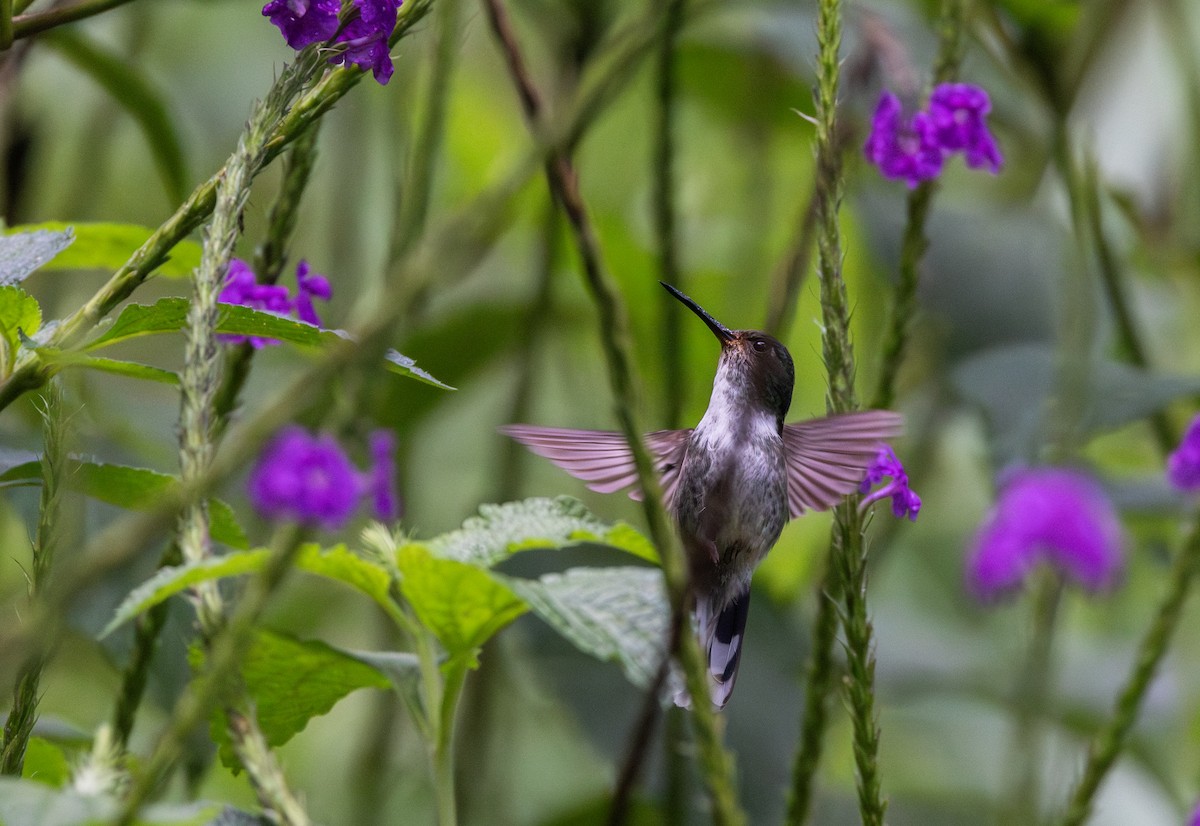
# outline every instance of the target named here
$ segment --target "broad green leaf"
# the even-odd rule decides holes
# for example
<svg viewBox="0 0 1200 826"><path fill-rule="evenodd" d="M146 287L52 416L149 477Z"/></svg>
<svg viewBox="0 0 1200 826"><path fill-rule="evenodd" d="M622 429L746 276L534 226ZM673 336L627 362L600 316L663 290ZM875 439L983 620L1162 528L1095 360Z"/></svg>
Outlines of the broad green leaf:
<svg viewBox="0 0 1200 826"><path fill-rule="evenodd" d="M359 658L319 641L305 641L277 632L259 630L242 663L239 674L256 711L257 721L271 747L281 746L303 729L311 718L327 713L335 704L352 691L362 688L391 689L392 683L388 676ZM219 744L222 761L236 771L240 766L228 737L223 714L219 712L213 724L214 740ZM192 662L199 670L203 662Z"/></svg>
<svg viewBox="0 0 1200 826"><path fill-rule="evenodd" d="M300 321L240 305L222 304L216 331L223 334L252 336L279 340L305 347L335 346L352 338L344 331L318 328ZM142 336L177 332L185 328L188 305L187 299L174 297L161 299L153 305L132 304L125 307L114 322L96 339L85 348L95 350L123 341ZM414 360L393 350L387 353L385 361L390 371L411 377L441 389L455 390L418 367Z"/></svg>
<svg viewBox="0 0 1200 826"><path fill-rule="evenodd" d="M657 555L651 543L624 521L609 525L590 513L580 500L563 496L555 498L534 498L503 504L486 504L480 507L480 515L466 520L462 529L438 536L425 544L438 556L488 568L517 551L533 549L554 549L589 543L610 546L656 563Z"/></svg>
<svg viewBox="0 0 1200 826"><path fill-rule="evenodd" d="M21 777L56 788L62 787L70 776L71 768L66 755L60 746L40 737L29 738L25 753Z"/></svg>
<svg viewBox="0 0 1200 826"><path fill-rule="evenodd" d="M3 351L3 359L2 368L5 375L10 372L21 343L21 335L28 337L34 335L40 327L42 318L40 307L35 299L18 286L0 286L0 347Z"/></svg>
<svg viewBox="0 0 1200 826"><path fill-rule="evenodd" d="M583 652L600 659L619 663L629 680L639 687L647 687L654 678L664 652L670 614L661 573L657 568L637 567L573 568L561 573L546 574L538 580L525 580L493 574L527 603L530 610Z"/></svg>
<svg viewBox="0 0 1200 826"><path fill-rule="evenodd" d="M76 27L60 27L42 40L56 50L103 88L130 114L144 135L165 187L168 199L173 205L181 202L187 197L185 160L181 142L162 95L151 83L142 66L124 59L120 53L110 50L86 36Z"/></svg>
<svg viewBox="0 0 1200 826"><path fill-rule="evenodd" d="M69 789L55 789L43 784L26 779L0 778L0 822L6 826L76 826L113 822L118 812L117 800L106 796L81 794ZM230 810L223 804L211 802L197 802L185 804L155 804L144 807L133 822L134 826L207 826Z"/></svg>
<svg viewBox="0 0 1200 826"><path fill-rule="evenodd" d="M400 589L422 624L436 635L452 659L474 664L474 654L491 636L525 611L526 605L505 586L474 565L449 559L438 558L424 545L413 543L401 547L397 557L397 564L401 574Z"/></svg>
<svg viewBox="0 0 1200 826"><path fill-rule="evenodd" d="M203 560L160 569L148 580L129 593L118 607L113 618L99 635L105 637L122 624L172 596L200 582L258 572L266 562L269 553L265 548L246 551L237 551ZM390 607L388 592L390 577L384 568L351 552L342 544L323 552L316 544L304 545L293 564L299 570L341 582L367 595L383 606Z"/></svg>
<svg viewBox="0 0 1200 826"><path fill-rule="evenodd" d="M59 225L59 229L32 229L28 227L9 228L0 235L0 285L17 285L35 271L45 266L72 243L73 233L71 226Z"/></svg>
<svg viewBox="0 0 1200 826"><path fill-rule="evenodd" d="M83 270L92 269L112 272L122 267L152 235L154 230L137 224L44 222L38 224L17 226L16 230L57 233L74 232L74 243L43 267L43 271ZM189 277L200 262L202 248L199 243L183 239L172 248L168 259L153 271L155 275L177 278Z"/></svg>

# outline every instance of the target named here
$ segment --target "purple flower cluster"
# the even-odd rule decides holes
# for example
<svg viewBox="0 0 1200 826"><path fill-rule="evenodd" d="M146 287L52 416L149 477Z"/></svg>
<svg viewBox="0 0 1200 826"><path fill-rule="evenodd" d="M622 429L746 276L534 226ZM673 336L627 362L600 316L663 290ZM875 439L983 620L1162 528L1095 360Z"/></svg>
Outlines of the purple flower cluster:
<svg viewBox="0 0 1200 826"><path fill-rule="evenodd" d="M328 62L335 64L353 64L364 70L370 69L377 83L386 85L394 70L387 43L395 28L401 0L354 0L354 8L348 20L339 28L340 0L269 0L261 11L283 34L289 46L297 50L313 43L333 40L339 47Z"/></svg>
<svg viewBox="0 0 1200 826"><path fill-rule="evenodd" d="M906 517L915 522L921 507L921 498L909 488L909 481L906 471L890 446L884 445L868 469L860 488L860 493L867 494L873 486L881 483L890 476L891 481L865 497L860 506L865 507L878 500L891 497L893 514L897 519Z"/></svg>
<svg viewBox="0 0 1200 826"><path fill-rule="evenodd" d="M1167 459L1167 476L1170 483L1179 490L1187 492L1200 491L1200 416L1198 416L1190 424L1178 448Z"/></svg>
<svg viewBox="0 0 1200 826"><path fill-rule="evenodd" d="M1080 471L1062 468L1040 468L1012 472L1004 482L999 498L978 532L967 561L966 579L970 592L987 601L1018 587L1039 562L1047 562L1088 590L1098 591L1116 583L1123 567L1123 531L1112 504L1095 480Z"/></svg>
<svg viewBox="0 0 1200 826"><path fill-rule="evenodd" d="M993 174L999 171L1002 159L996 143L987 126L986 117L991 107L987 93L975 85L947 83L935 86L926 108L907 115L898 97L885 89L872 118L871 130L865 146L866 157L889 179L905 180L909 188L915 188L920 182L934 178L941 172L945 159L954 153L963 152L968 167L989 169Z"/></svg>
<svg viewBox="0 0 1200 826"><path fill-rule="evenodd" d="M311 272L307 261L301 260L296 268L297 288L296 298L292 298L288 288L280 285L259 283L250 266L242 259L233 259L230 263L223 288L218 297L219 302L250 307L254 309L279 315L286 315L294 311L300 320L318 327L322 324L314 306L313 299L330 300L332 293L330 283L324 276ZM277 340L263 337L222 334L218 336L222 341L235 344L249 342L255 349L278 344Z"/></svg>
<svg viewBox="0 0 1200 826"><path fill-rule="evenodd" d="M399 515L399 502L395 484L395 439L390 431L376 430L370 438L372 465L367 473L359 472L331 435L312 436L301 426L289 426L279 432L263 451L249 475L248 494L252 505L266 519L291 520L332 530L341 527L355 511L362 497L370 497L374 514L379 520L392 521Z"/></svg>

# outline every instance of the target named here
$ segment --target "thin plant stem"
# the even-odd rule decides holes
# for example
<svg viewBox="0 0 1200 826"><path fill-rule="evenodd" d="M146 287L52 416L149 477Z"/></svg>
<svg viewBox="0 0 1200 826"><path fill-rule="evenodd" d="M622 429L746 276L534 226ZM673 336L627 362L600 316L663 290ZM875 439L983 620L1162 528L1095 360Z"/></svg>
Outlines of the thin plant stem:
<svg viewBox="0 0 1200 826"><path fill-rule="evenodd" d="M1146 693L1169 646L1182 615L1182 610L1191 586L1200 570L1200 520L1197 520L1175 558L1166 589L1153 618L1138 647L1132 668L1115 702L1112 715L1092 739L1082 775L1071 795L1066 813L1060 822L1063 826L1083 826L1092 811L1095 795L1124 747L1130 731L1136 720Z"/></svg>
<svg viewBox="0 0 1200 826"><path fill-rule="evenodd" d="M439 826L454 826L457 822L457 801L455 785L455 738L457 711L468 668L461 664L456 664L450 667L441 690L441 702L437 712L439 716L433 757L436 795L439 815Z"/></svg>
<svg viewBox="0 0 1200 826"><path fill-rule="evenodd" d="M1040 720L1050 689L1053 645L1062 593L1062 581L1055 572L1043 571L1034 589L1033 602L1033 626L1025 663L1019 675L1015 695L1016 713L1015 728L1008 765L1014 768L1009 804L1009 822L1035 824L1039 819L1039 799L1041 791L1042 754Z"/></svg>
<svg viewBox="0 0 1200 826"><path fill-rule="evenodd" d="M804 704L800 738L793 764L791 785L785 822L791 826L799 826L806 823L811 814L814 795L814 781L823 751L824 737L828 724L829 696L832 692L839 669L834 662L833 652L838 626L838 616L835 602L836 576L831 565L827 564L818 592L819 600L812 631L811 651L806 666Z"/></svg>
<svg viewBox="0 0 1200 826"><path fill-rule="evenodd" d="M177 702L170 717L170 725L161 735L124 798L117 822L123 826L133 823L140 808L147 801L180 753L185 737L207 718L212 711L228 694L242 659L252 640L254 627L266 604L282 582L301 546L302 530L294 526L286 526L278 530L263 568L252 578L226 621L211 639L204 672L197 676Z"/></svg>
<svg viewBox="0 0 1200 826"><path fill-rule="evenodd" d="M32 14L20 16L12 19L12 40L20 39L42 33L56 27L88 18L125 4L131 0L83 0L71 6L63 6ZM0 41L0 51L11 44Z"/></svg>
<svg viewBox="0 0 1200 826"><path fill-rule="evenodd" d="M797 222L795 233L783 257L775 266L772 281L771 297L763 330L782 340L787 337L794 319L796 306L809 265L815 240L818 209L817 193L814 185Z"/></svg>
<svg viewBox="0 0 1200 826"><path fill-rule="evenodd" d="M564 152L555 152L546 163L546 174L569 222L582 262L585 282L596 306L601 336L618 422L632 453L640 487L644 493L643 508L651 540L659 551L674 618L683 616L690 599L686 561L669 528L651 458L645 446L637 416L633 375L629 350L629 327L626 309L603 264L599 243L579 190L577 171ZM714 820L720 824L741 824L746 820L736 800L733 759L723 747L714 711L704 699L709 696L708 681L698 644L692 634L680 634L679 654L689 692L693 699L693 723L696 729L702 770L712 799ZM541 96L531 79L502 0L483 0L484 8L515 83L526 119L535 135L543 133Z"/></svg>
<svg viewBox="0 0 1200 826"><path fill-rule="evenodd" d="M0 0L0 51L5 51L11 47L14 41L13 11L13 0Z"/></svg>
<svg viewBox="0 0 1200 826"><path fill-rule="evenodd" d="M677 86L676 67L676 46L685 16L686 0L669 0L664 11L656 63L656 89L654 119L653 189L652 193L659 280L683 289L676 226L675 183L676 145L674 131ZM663 364L665 411L664 427L679 428L687 392L684 344L685 340L682 333L683 315L678 312L674 298L665 292L660 295L660 324L663 330L661 351Z"/></svg>
<svg viewBox="0 0 1200 826"><path fill-rule="evenodd" d="M916 297L922 259L929 243L925 233L928 216L937 187L936 180L926 180L907 196L907 220L902 240L898 280L891 310L888 332L884 340L882 364L878 384L871 406L878 408L888 408L894 405L897 376L907 348L909 334L916 311ZM943 0L938 25L939 49L934 68L934 84L953 82L957 77L963 54L965 6L966 0Z"/></svg>
<svg viewBox="0 0 1200 826"><path fill-rule="evenodd" d="M842 11L840 0L820 0L818 11L817 36L818 43L816 104L815 109L818 218L818 271L824 327L822 349L829 380L827 407L833 413L852 411L858 406L854 385L855 365L849 323L849 305L842 270L842 251L838 215L842 194L842 157L836 142ZM860 816L865 826L882 826L886 809L878 768L879 729L874 708L874 669L873 634L867 608L867 569L862 540L862 520L857 505L858 496L850 497L835 509L829 557L840 579L840 599L848 672L843 682L852 721Z"/></svg>
<svg viewBox="0 0 1200 826"><path fill-rule="evenodd" d="M53 559L63 538L62 499L67 458L66 437L66 419L61 388L55 383L50 383L42 397L44 448L41 460L42 478L37 534L33 546L29 580L31 600L40 600L46 591ZM0 750L0 774L20 776L30 735L37 718L42 672L48 656L42 652L35 652L20 669L13 693L13 703L5 722Z"/></svg>

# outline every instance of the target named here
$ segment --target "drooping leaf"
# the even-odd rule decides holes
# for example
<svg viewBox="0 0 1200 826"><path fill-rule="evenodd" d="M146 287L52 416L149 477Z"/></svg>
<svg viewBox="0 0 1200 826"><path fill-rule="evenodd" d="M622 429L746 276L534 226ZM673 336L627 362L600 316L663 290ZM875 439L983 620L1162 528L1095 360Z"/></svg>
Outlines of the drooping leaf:
<svg viewBox="0 0 1200 826"><path fill-rule="evenodd" d="M179 374L173 371L141 363L87 355L82 353L61 351L48 348L38 348L38 353L43 363L63 367L79 367L164 384L179 385Z"/></svg>
<svg viewBox="0 0 1200 826"><path fill-rule="evenodd" d="M41 232L56 234L73 233L74 243L42 267L44 271L82 270L93 269L112 272L123 266L140 247L150 238L154 230L140 225L102 222L86 223L43 222L37 224L17 226L14 230ZM172 248L168 259L153 271L155 275L174 278L188 277L199 264L202 250L200 243L183 239Z"/></svg>
<svg viewBox="0 0 1200 826"><path fill-rule="evenodd" d="M652 562L657 562L657 556L652 544L631 526L622 522L609 525L590 513L580 500L565 496L554 498L534 498L502 504L481 506L479 516L468 519L461 529L434 538L426 544L437 556L487 567L521 550L561 548L588 543L611 546Z"/></svg>
<svg viewBox="0 0 1200 826"><path fill-rule="evenodd" d="M71 244L74 236L71 226L60 225L56 230L21 227L9 228L0 235L0 286L18 284L35 271L45 266Z"/></svg>
<svg viewBox="0 0 1200 826"><path fill-rule="evenodd" d="M113 618L99 635L105 637L122 624L172 596L200 582L258 572L266 562L269 552L262 548L248 551L237 551L203 560L160 569L152 577L129 593L118 607ZM323 552L319 546L311 544L301 548L293 565L298 569L343 583L367 595L382 605L388 605L389 574L382 566L354 554L341 544Z"/></svg>
<svg viewBox="0 0 1200 826"><path fill-rule="evenodd" d="M75 826L113 822L119 810L118 801L106 796L81 794L69 789L57 789L31 780L0 777L0 822L8 826ZM133 822L134 826L205 826L214 822L227 808L224 804L211 802L198 802L185 804L155 804L144 807Z"/></svg>
<svg viewBox="0 0 1200 826"><path fill-rule="evenodd" d="M325 714L346 695L360 688L390 689L392 684L388 676L362 659L319 641L302 640L277 632L260 629L242 662L239 673L254 705L259 725L271 747L279 747L303 729L311 718ZM213 725L214 738L219 745L222 762L236 771L240 766L228 737L223 714L218 713ZM194 667L202 667L202 662L193 662Z"/></svg>
<svg viewBox="0 0 1200 826"><path fill-rule="evenodd" d="M110 50L83 34L81 29L60 27L43 39L110 94L132 117L144 135L165 187L168 199L173 205L181 202L187 197L185 159L180 139L163 98L150 81L141 65L126 60L118 53Z"/></svg>
<svg viewBox="0 0 1200 826"><path fill-rule="evenodd" d="M22 338L34 335L40 327L42 318L40 307L35 299L18 286L0 286L0 347L4 354L2 368L5 375L11 370L18 350L22 343Z"/></svg>
<svg viewBox="0 0 1200 826"><path fill-rule="evenodd" d="M546 574L538 580L525 580L494 574L527 603L535 614L583 652L603 660L618 662L631 683L644 688L652 681L664 653L670 613L661 573L657 568L635 567L573 568L561 573Z"/></svg>
<svg viewBox="0 0 1200 826"><path fill-rule="evenodd" d="M334 346L351 338L345 331L318 328L297 320L239 305L222 304L217 325L217 333L274 339L305 347ZM185 328L188 303L183 297L163 298L152 305L131 304L125 307L114 322L85 348L93 351L123 341L142 336L177 332ZM413 378L441 389L455 390L416 366L414 360L393 350L388 353L385 362L390 371Z"/></svg>
<svg viewBox="0 0 1200 826"><path fill-rule="evenodd" d="M436 557L425 544L411 543L401 547L397 556L397 564L401 574L400 589L422 624L436 635L452 659L474 664L474 652L494 634L525 611L526 605L510 590L479 567L459 561Z"/></svg>

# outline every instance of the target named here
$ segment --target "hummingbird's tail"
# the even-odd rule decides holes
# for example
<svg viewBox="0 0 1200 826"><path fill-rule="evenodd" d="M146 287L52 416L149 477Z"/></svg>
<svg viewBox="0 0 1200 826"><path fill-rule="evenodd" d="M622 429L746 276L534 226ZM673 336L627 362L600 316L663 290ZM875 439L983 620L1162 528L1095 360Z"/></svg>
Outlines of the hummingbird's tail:
<svg viewBox="0 0 1200 826"><path fill-rule="evenodd" d="M748 587L731 600L721 599L719 595L702 596L697 599L695 620L702 650L707 654L711 687L711 698L715 707L722 708L726 705L734 687L743 646L743 638L749 611L750 591Z"/></svg>

